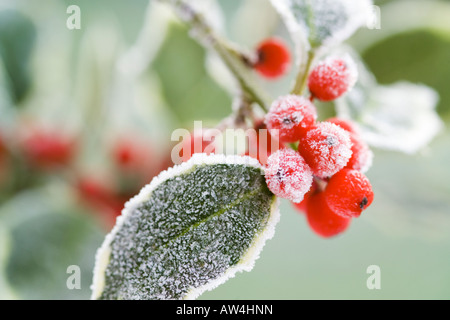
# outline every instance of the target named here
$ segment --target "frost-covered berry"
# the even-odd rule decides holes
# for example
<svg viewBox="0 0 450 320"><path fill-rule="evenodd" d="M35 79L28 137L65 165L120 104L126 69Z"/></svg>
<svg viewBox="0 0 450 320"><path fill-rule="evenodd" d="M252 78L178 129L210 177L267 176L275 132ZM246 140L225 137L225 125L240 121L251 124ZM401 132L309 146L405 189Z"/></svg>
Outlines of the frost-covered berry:
<svg viewBox="0 0 450 320"><path fill-rule="evenodd" d="M285 74L289 67L291 58L289 51L286 45L282 40L275 38L270 38L260 43L257 48L257 60L253 66L256 71L263 76L267 78L277 78Z"/></svg>
<svg viewBox="0 0 450 320"><path fill-rule="evenodd" d="M271 107L265 118L265 123L272 136L277 137L282 142L288 143L298 141L302 135L314 125L317 118L317 112L315 106L307 99L301 96L293 95L288 95L280 97L272 103Z"/></svg>
<svg viewBox="0 0 450 320"><path fill-rule="evenodd" d="M329 181L327 186L324 192L326 201L331 210L343 217L359 217L362 211L368 207L372 202L374 198L374 194L369 180L364 174L356 170L344 169L343 170L334 175Z"/></svg>
<svg viewBox="0 0 450 320"><path fill-rule="evenodd" d="M323 61L313 68L308 79L308 84L311 94L316 98L323 101L331 101L337 99L353 87L357 78L357 70L354 62L350 59L329 58Z"/></svg>
<svg viewBox="0 0 450 320"><path fill-rule="evenodd" d="M317 183L313 180L313 181L312 185L310 189L305 195L303 200L299 203L293 203L294 206L297 210L298 211L302 213L306 213L307 207L308 202L312 195L318 192L319 192Z"/></svg>
<svg viewBox="0 0 450 320"><path fill-rule="evenodd" d="M334 211L329 208L325 199L323 192L318 192L311 196L307 203L306 213L307 221L311 229L317 234L322 237L327 238L335 236L345 231L349 226L352 218L346 218L336 214Z"/></svg>
<svg viewBox="0 0 450 320"><path fill-rule="evenodd" d="M350 137L352 144L351 151L352 149L352 155L345 168L352 169L360 171L364 173L369 169L372 164L373 154L366 142L361 139L357 134L350 133Z"/></svg>
<svg viewBox="0 0 450 320"><path fill-rule="evenodd" d="M314 175L323 178L331 177L346 166L352 154L350 137L348 132L334 124L327 122L322 122L317 124L314 128L308 131L302 138L299 143L299 151L313 171Z"/></svg>
<svg viewBox="0 0 450 320"><path fill-rule="evenodd" d="M340 118L336 117L332 117L334 118L327 119L326 122L330 122L337 125L343 129L351 133L358 134L359 134L358 128L356 126L353 122Z"/></svg>
<svg viewBox="0 0 450 320"><path fill-rule="evenodd" d="M268 187L276 196L290 200L295 203L300 203L303 199L305 194L310 190L313 180L313 176L309 167L301 156L297 152L292 149L287 148L279 150L271 155L268 159L267 166L265 172L265 176Z"/></svg>

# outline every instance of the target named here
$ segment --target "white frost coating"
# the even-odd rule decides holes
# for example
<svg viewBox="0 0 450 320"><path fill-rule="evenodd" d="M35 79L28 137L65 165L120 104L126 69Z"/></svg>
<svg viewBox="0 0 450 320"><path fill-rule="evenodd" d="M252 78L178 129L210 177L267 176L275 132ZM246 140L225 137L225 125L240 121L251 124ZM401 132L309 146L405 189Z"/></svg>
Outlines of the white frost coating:
<svg viewBox="0 0 450 320"><path fill-rule="evenodd" d="M295 203L299 203L303 200L304 196L310 189L313 182L313 174L310 168L300 154L292 149L288 148L279 150L271 155L268 159L265 178L269 189L276 195L280 197L285 198Z"/></svg>
<svg viewBox="0 0 450 320"><path fill-rule="evenodd" d="M341 58L345 61L349 76L348 84L349 86L347 90L348 91L350 91L355 85L358 79L358 75L359 75L358 71L358 67L356 63L353 58L348 54L346 54Z"/></svg>
<svg viewBox="0 0 450 320"><path fill-rule="evenodd" d="M372 150L368 149L366 153L366 157L365 158L363 162L362 160L362 165L360 170L359 171L363 173L366 173L371 167L373 163L374 153L373 154Z"/></svg>
<svg viewBox="0 0 450 320"><path fill-rule="evenodd" d="M432 89L426 86L404 82L400 82L389 86L375 86L368 92L361 92L361 90L351 91L346 98L338 100L337 107L339 116L357 118L362 137L369 145L380 148L400 151L405 153L412 154L417 152L428 144L440 131L445 126L435 110L438 100L438 94Z"/></svg>
<svg viewBox="0 0 450 320"><path fill-rule="evenodd" d="M91 287L92 291L92 298L94 299L100 296L103 290L105 284L104 273L106 269L109 262L111 251L111 249L108 245L101 250L98 250L95 257L96 265L96 272L94 272L93 286Z"/></svg>
<svg viewBox="0 0 450 320"><path fill-rule="evenodd" d="M353 89L341 98L336 100L337 117L354 121L360 130L361 136L370 146L386 149L399 151L410 154L416 153L428 144L442 129L444 125L435 109L439 99L437 92L433 89L424 85L405 82L400 82L390 85L379 86L376 79L355 51L348 47L343 47L339 53L348 52L356 63L358 70L358 80Z"/></svg>
<svg viewBox="0 0 450 320"><path fill-rule="evenodd" d="M104 285L104 276L105 264L109 259L112 241L128 216L141 204L149 199L152 193L161 183L191 170L194 166L201 165L227 164L234 165L245 165L265 171L257 160L247 156L194 154L190 160L162 172L156 177L149 184L142 188L140 192L126 203L121 215L116 219L116 224L110 233L106 236L104 241L96 254L96 258L94 270L91 299L96 299L101 295ZM193 293L189 294L189 297L196 297L201 293L199 289L209 290L222 283L234 275L237 271L248 270L252 264L247 259L243 259L243 266L238 265L231 268L221 277L206 285L199 288L193 289ZM258 248L261 249L267 239L272 238L274 226L279 219L279 212L273 204L268 227L258 238L260 241L254 240L253 244ZM259 251L255 249L255 253L250 255L255 259L258 257Z"/></svg>
<svg viewBox="0 0 450 320"><path fill-rule="evenodd" d="M316 128L309 131L306 136L300 143L305 145L300 153L301 153L306 149L308 159L315 159L310 164L315 175L322 178L330 177L345 167L352 155L351 147L352 145L350 138L349 133L340 127L333 123L327 122L321 122L316 127Z"/></svg>
<svg viewBox="0 0 450 320"><path fill-rule="evenodd" d="M249 272L253 269L255 262L258 258L267 240L270 240L274 235L276 226L280 219L279 204L279 198L277 198L272 204L269 219L266 227L263 232L256 237L254 239L248 250L237 264L229 269L220 277L211 281L203 286L197 288L193 288L185 297L185 300L190 300L195 299L205 291L210 291L214 289L236 275L236 273L245 271Z"/></svg>
<svg viewBox="0 0 450 320"><path fill-rule="evenodd" d="M301 54L310 50L311 46L310 40L320 42L312 45L317 45L329 47L337 45L347 39L359 28L365 25L371 16L371 7L373 2L369 0L313 0L309 1L305 0L271 0L272 4L282 17L287 27L296 46L296 50L298 63L306 58ZM308 22L312 24L312 26L308 26Z"/></svg>
<svg viewBox="0 0 450 320"><path fill-rule="evenodd" d="M176 11L179 18L184 21L192 25L193 28L190 29L190 35L207 46L210 44L209 34L205 33L204 28L198 27L198 23L195 22L196 16L201 17L212 30L222 33L224 26L224 16L220 6L216 0L164 0L164 2L169 2Z"/></svg>
<svg viewBox="0 0 450 320"><path fill-rule="evenodd" d="M278 129L281 139L292 136L292 130L298 127L305 128L309 127L317 118L317 112L315 107L309 100L302 96L295 95L289 94L291 95L280 96L272 103L269 111L266 115L264 120L267 127L275 137L277 135L273 133L273 129Z"/></svg>
<svg viewBox="0 0 450 320"><path fill-rule="evenodd" d="M195 9L198 13L202 15L208 24L215 30L222 32L224 29L224 16L220 6L216 0L190 0L186 2Z"/></svg>
<svg viewBox="0 0 450 320"><path fill-rule="evenodd" d="M230 39L236 43L247 44L252 47L256 47L263 40L273 36L274 32L277 28L279 23L279 15L274 9L269 0L241 0L240 5L230 22ZM250 27L242 27L244 26L252 26Z"/></svg>

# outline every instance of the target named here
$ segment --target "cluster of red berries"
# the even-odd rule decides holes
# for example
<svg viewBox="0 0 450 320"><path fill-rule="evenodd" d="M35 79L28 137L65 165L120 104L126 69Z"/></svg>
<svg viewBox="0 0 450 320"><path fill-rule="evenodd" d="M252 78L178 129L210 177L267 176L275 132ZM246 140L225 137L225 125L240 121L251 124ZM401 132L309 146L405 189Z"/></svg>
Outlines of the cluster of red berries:
<svg viewBox="0 0 450 320"><path fill-rule="evenodd" d="M32 187L34 183L39 183L43 179L37 179L45 176L62 174L73 187L73 191L81 203L92 209L108 229L114 224L116 217L120 214L125 202L133 196L158 173L172 165L169 158L155 152L153 146L149 142L138 139L136 134L122 134L108 143L105 149L107 164L103 168L95 167L95 171L86 171L86 166L80 169L80 164L77 160L82 157L81 142L78 135L69 133L57 127L48 127L33 123L27 123L22 126L18 126L14 135L7 136L0 133L0 188L10 189ZM14 175L17 170L12 170L13 165L17 166L28 174L26 179L17 179Z"/></svg>
<svg viewBox="0 0 450 320"><path fill-rule="evenodd" d="M316 108L312 102L314 98L325 101L333 100L341 96L351 88L355 80L353 69L348 62L341 59L328 59L316 66L309 75L308 84L312 99L294 95L283 96L274 101L265 119L265 123L271 135L277 137L281 143L298 144L295 149L288 147L280 149L269 156L266 168L266 181L269 188L275 195L291 200L300 209L306 212L307 220L312 230L324 237L334 236L346 230L352 218L357 217L372 203L374 195L369 180L364 174L371 164L372 154L368 146L359 136L356 128L351 122L336 118L318 122Z"/></svg>
<svg viewBox="0 0 450 320"><path fill-rule="evenodd" d="M125 203L136 194L146 184L161 171L167 169L171 164L168 158L162 157L154 152L153 147L146 141L136 139L136 135L123 135L123 136L113 140L108 149L108 158L112 160L109 172L90 174L83 174L79 175L75 184L75 189L82 203L94 209L107 228L112 227L115 223L116 217L120 215Z"/></svg>

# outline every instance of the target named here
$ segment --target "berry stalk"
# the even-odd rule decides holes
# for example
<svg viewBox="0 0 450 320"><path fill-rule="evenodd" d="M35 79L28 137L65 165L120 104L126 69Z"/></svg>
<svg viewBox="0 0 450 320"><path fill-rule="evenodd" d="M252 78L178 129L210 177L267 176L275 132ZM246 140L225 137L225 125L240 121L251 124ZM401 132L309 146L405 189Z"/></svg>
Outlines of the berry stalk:
<svg viewBox="0 0 450 320"><path fill-rule="evenodd" d="M302 95L307 85L309 73L310 70L315 57L315 55L313 51L308 51L308 56L306 62L301 66L297 75L296 81L294 87L291 92L293 94L298 95Z"/></svg>

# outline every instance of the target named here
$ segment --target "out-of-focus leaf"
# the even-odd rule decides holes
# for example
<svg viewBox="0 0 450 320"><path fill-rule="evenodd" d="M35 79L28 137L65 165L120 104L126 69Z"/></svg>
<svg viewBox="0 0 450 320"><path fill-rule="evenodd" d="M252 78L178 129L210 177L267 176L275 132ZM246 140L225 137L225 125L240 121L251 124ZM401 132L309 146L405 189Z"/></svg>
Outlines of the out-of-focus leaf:
<svg viewBox="0 0 450 320"><path fill-rule="evenodd" d="M380 83L392 83L404 79L415 83L420 82L436 89L441 97L437 110L440 114L446 117L450 116L450 90L448 90L450 81L449 65L450 47L450 32L446 35L430 30L416 30L400 34L396 34L374 45L366 50L363 57L367 64L373 71Z"/></svg>
<svg viewBox="0 0 450 320"><path fill-rule="evenodd" d="M423 85L404 82L400 82L390 85L378 85L375 78L359 59L356 55L354 60L358 61L358 81L354 88L346 95L336 101L337 111L339 117L351 119L359 125L362 137L371 145L375 147L410 153L414 153L425 147L443 128L443 124L435 110L439 97L433 89Z"/></svg>
<svg viewBox="0 0 450 320"><path fill-rule="evenodd" d="M255 47L258 43L267 38L273 36L279 24L280 20L276 10L275 11L269 0L247 0L243 1L239 8L229 20L230 28L230 38L238 43L240 43L251 46L251 48ZM259 14L255 14L256 11Z"/></svg>
<svg viewBox="0 0 450 320"><path fill-rule="evenodd" d="M10 250L10 236L8 230L4 226L0 224L0 300L13 299L17 298L13 292L7 280L6 276L5 271L7 260L9 256Z"/></svg>
<svg viewBox="0 0 450 320"><path fill-rule="evenodd" d="M205 68L205 49L198 44L189 36L188 31L184 26L172 23L170 27L166 40L159 52L153 63L153 67L160 78L164 97L181 124L187 126L191 126L194 120L214 119L218 121L226 116L230 113L231 99L226 92L211 79Z"/></svg>
<svg viewBox="0 0 450 320"><path fill-rule="evenodd" d="M316 50L324 46L328 47L337 45L349 38L357 29L366 24L370 15L372 2L369 0L361 0L357 1L349 0L271 0L272 4L279 12L291 34L293 40L297 47L297 57L304 60L305 53L311 49Z"/></svg>
<svg viewBox="0 0 450 320"><path fill-rule="evenodd" d="M0 120L0 124L1 128L11 125L12 120L14 117L15 111L12 107L13 103L10 90L9 78L7 77L5 67L4 69L3 61L0 60L0 113L1 115Z"/></svg>
<svg viewBox="0 0 450 320"><path fill-rule="evenodd" d="M38 190L34 191L28 191L18 195L0 209L1 224L10 232L10 242L9 254L5 263L5 272L8 283L20 299L87 299L90 294L90 284L95 252L104 234L92 219L71 209L70 203L63 200L63 195L57 192L46 190ZM76 265L80 267L81 274L81 289L67 289L66 282L69 276L66 269L71 265Z"/></svg>
<svg viewBox="0 0 450 320"><path fill-rule="evenodd" d="M448 58L450 51L450 2L439 0L396 0L383 3L376 2L380 6L380 29L372 30L365 28L360 29L350 41L351 45L361 54L367 64L374 73L381 84L388 84L404 80L416 83L422 83L431 87L438 91L441 98L436 111L448 121L450 117L450 92L448 88L449 79L448 64Z"/></svg>
<svg viewBox="0 0 450 320"><path fill-rule="evenodd" d="M149 1L144 20L143 25L135 42L118 60L118 68L121 73L127 76L136 76L144 72L149 66L157 54L167 35L168 29L170 25L176 18L169 6L158 1Z"/></svg>
<svg viewBox="0 0 450 320"><path fill-rule="evenodd" d="M262 170L258 162L248 157L244 157L195 154L192 159L165 172L156 178L134 198L128 202L114 229L106 238L97 255L96 267L94 271L93 299L192 299L226 281L237 272L251 269L267 239L273 236L275 226L279 219L277 198L268 190Z"/></svg>
<svg viewBox="0 0 450 320"><path fill-rule="evenodd" d="M9 78L11 95L15 103L22 101L30 86L30 77L29 62L36 36L36 31L34 26L30 19L23 14L15 10L8 9L6 10L0 10L0 56L3 60L4 67Z"/></svg>

